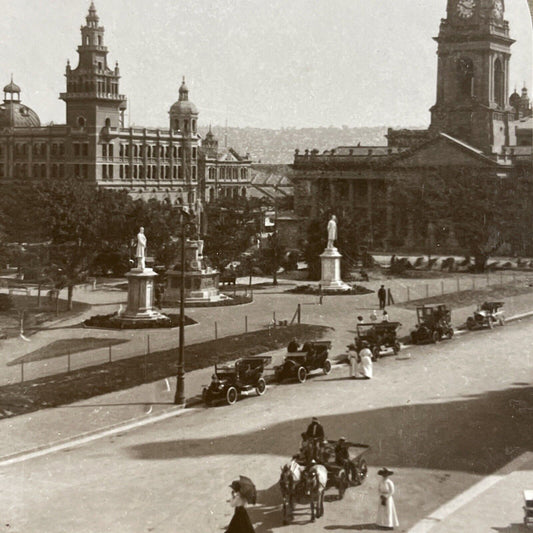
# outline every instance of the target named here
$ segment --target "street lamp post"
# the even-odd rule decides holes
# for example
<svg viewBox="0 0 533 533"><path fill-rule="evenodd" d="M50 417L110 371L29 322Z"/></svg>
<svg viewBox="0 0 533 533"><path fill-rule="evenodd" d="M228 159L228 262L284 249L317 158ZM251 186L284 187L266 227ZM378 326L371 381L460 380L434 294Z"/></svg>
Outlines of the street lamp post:
<svg viewBox="0 0 533 533"><path fill-rule="evenodd" d="M184 344L184 335L185 301L185 242L186 238L185 225L185 218L182 212L181 221L181 261L180 284L180 310L179 333L179 348L178 355L177 378L177 384L174 403L178 405L185 405L185 391Z"/></svg>

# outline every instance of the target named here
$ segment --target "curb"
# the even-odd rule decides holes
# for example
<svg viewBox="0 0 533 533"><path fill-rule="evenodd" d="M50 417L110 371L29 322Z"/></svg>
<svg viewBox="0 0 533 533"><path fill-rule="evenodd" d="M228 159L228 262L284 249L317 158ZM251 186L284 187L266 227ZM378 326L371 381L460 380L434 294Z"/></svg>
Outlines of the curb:
<svg viewBox="0 0 533 533"><path fill-rule="evenodd" d="M176 406L156 415L146 415L129 419L112 425L76 435L63 440L52 442L30 449L0 457L0 466L5 466L52 453L60 450L77 446L102 438L154 423L189 412L194 412L198 410L197 406L202 404L201 394L187 398L184 406ZM507 318L505 322L513 322L525 318L533 317L533 310ZM264 377L269 386L279 386L274 380L272 374ZM332 363L332 370L344 368L346 363ZM454 336L471 332L466 330L454 330ZM411 344L404 344L402 348L416 346Z"/></svg>

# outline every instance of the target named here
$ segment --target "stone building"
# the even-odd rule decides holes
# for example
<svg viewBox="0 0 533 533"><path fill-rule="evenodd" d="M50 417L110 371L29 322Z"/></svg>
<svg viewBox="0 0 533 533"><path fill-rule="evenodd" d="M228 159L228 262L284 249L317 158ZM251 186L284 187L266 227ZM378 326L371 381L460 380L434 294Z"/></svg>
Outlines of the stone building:
<svg viewBox="0 0 533 533"><path fill-rule="evenodd" d="M519 173L531 173L532 151L531 105L525 88L520 96L515 92L509 99L509 63L513 41L509 34L509 23L505 21L503 0L447 0L447 18L442 20L438 37L438 66L436 103L431 109L431 124L426 130L388 130L386 146L343 146L320 153L316 150L295 151L293 173L296 215L311 218L325 212L333 212L342 217L356 216L367 223L369 230L368 245L375 249L413 250L426 248L432 232L430 227L422 227L406 213L395 210L391 197L394 183L401 179L417 179L430 176L441 170L467 169L473 179L484 177L511 178ZM453 228L449 228L447 242L441 243L444 249L453 250L456 244Z"/></svg>
<svg viewBox="0 0 533 533"><path fill-rule="evenodd" d="M205 159L200 157L201 139L197 131L199 111L189 99L189 91L184 78L180 87L177 101L169 107L169 128L125 127L124 116L127 105L127 97L120 93L120 71L117 62L112 68L108 63L108 50L104 43L105 32L99 21L95 6L91 3L85 25L81 27L81 42L77 49L79 60L75 69L67 62L66 71L66 90L59 95L66 105L66 124L42 126L37 113L22 103L20 97L21 89L13 81L4 87L4 102L0 107L0 183L57 178L72 175L96 182L99 186L111 189L126 189L133 198L147 198L168 199L182 204L196 205L197 200L221 194L244 194L249 181L249 161L232 151L214 156L208 147L213 145L213 140L207 136L204 145L210 155ZM204 170L208 172L207 179L203 175ZM213 166L217 177L213 177Z"/></svg>

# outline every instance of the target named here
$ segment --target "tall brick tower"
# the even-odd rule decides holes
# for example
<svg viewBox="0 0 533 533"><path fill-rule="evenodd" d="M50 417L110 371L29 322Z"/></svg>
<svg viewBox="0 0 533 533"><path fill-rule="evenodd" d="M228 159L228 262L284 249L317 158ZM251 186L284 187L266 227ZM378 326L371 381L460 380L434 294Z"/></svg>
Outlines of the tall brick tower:
<svg viewBox="0 0 533 533"><path fill-rule="evenodd" d="M504 0L448 0L446 19L442 19L439 34L435 39L438 44L438 67L436 104L431 108L431 129L445 132L478 148L487 154L499 153L504 145L514 144L513 128L509 128L509 122L513 120L513 110L508 103L509 87L509 63L511 55L511 46L515 41L509 37L509 24L504 18Z"/></svg>
<svg viewBox="0 0 533 533"><path fill-rule="evenodd" d="M118 62L113 70L108 68L107 61L108 50L104 43L104 27L99 26L99 20L94 3L91 3L86 20L86 25L81 27L81 44L78 48L79 62L77 68L72 70L68 62L66 69L66 92L60 94L60 98L66 102L66 115L67 124L74 128L84 128L89 134L98 131L103 127L117 128L123 125L123 115L126 108L126 96L119 94L119 82L120 76Z"/></svg>

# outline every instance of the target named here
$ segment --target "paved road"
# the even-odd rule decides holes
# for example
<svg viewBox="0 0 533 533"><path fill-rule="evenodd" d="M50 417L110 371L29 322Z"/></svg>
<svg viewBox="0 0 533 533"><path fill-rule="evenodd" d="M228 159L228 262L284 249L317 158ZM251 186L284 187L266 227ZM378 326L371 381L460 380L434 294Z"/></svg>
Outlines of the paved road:
<svg viewBox="0 0 533 533"><path fill-rule="evenodd" d="M53 454L1 468L0 507L3 511L0 530L20 533L109 532L171 532L200 533L223 531L230 518L228 483L241 473L253 477L259 489L259 504L250 510L257 532L373 531L377 501L377 469L384 464L396 471L397 503L402 532L406 530L531 447L531 418L524 406L531 405L532 346L523 340L530 337L531 321L523 321L490 331L475 332L438 345L412 348L410 358L384 358L375 365L376 378L370 381L348 380L346 368L338 369L328 376L319 376L303 385L287 384L270 388L264 397L250 397L231 407L197 409L152 425ZM369 477L362 487L349 489L343 501L333 501L334 491L327 492L326 515L313 525L305 508L299 508L294 525L281 528L277 482L280 467L298 447L298 436L313 415L319 416L328 435L372 444ZM519 487L514 487L497 513L491 512L488 525L484 514L464 517L471 531L492 531L491 527L505 528L516 519L516 511L522 505ZM442 521L440 531L447 531Z"/></svg>

